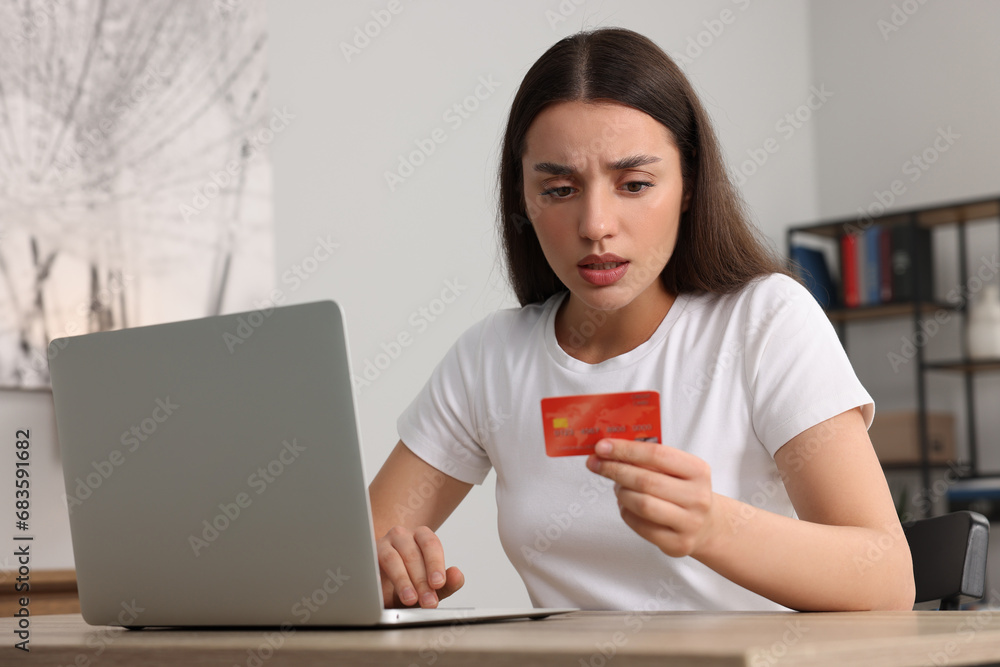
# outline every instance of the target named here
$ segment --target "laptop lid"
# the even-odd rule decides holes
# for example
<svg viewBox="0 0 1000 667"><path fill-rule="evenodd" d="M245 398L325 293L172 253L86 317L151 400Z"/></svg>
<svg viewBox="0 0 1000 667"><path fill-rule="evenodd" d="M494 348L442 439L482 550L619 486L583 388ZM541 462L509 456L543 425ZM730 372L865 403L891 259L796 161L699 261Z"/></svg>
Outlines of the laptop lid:
<svg viewBox="0 0 1000 667"><path fill-rule="evenodd" d="M48 351L83 618L89 623L134 626L179 625L369 625L379 622L382 605L343 314L336 302L326 301L53 340Z"/></svg>

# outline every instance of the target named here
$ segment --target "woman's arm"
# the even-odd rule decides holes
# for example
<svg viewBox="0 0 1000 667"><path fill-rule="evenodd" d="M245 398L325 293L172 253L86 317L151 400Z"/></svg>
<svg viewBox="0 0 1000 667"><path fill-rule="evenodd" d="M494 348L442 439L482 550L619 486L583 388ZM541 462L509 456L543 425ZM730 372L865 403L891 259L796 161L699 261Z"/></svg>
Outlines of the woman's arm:
<svg viewBox="0 0 1000 667"><path fill-rule="evenodd" d="M590 457L587 467L617 482L616 491L624 520L639 534L673 556L690 555L736 583L785 606L801 610L910 610L914 599L912 560L882 470L871 446L859 408L842 413L803 432L778 449L774 460L799 519L788 518L712 492L709 465L691 454L663 445L614 440L611 452Z"/></svg>
<svg viewBox="0 0 1000 667"><path fill-rule="evenodd" d="M449 596L464 584L464 577L457 567L446 568L441 542L434 533L470 491L472 485L444 474L415 455L400 440L369 487L377 549L382 580L383 600L386 607L414 605L419 601L421 607L435 608L439 600Z"/></svg>

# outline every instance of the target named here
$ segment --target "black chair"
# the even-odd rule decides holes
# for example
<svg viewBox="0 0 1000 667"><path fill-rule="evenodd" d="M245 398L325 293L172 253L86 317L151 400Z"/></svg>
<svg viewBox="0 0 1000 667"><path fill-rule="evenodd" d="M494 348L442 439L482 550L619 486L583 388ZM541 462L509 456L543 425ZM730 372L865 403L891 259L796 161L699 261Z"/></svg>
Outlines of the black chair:
<svg viewBox="0 0 1000 667"><path fill-rule="evenodd" d="M961 602L982 599L985 595L985 588L989 530L989 523L983 515L969 511L959 511L940 516L904 524L903 528L912 556L917 603L940 600L940 610L957 610Z"/></svg>

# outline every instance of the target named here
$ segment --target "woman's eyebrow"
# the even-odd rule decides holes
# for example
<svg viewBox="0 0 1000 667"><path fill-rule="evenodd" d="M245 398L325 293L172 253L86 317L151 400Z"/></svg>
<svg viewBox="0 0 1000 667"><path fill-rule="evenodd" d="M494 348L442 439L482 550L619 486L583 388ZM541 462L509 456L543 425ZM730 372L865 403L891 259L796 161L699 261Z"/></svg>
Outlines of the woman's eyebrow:
<svg viewBox="0 0 1000 667"><path fill-rule="evenodd" d="M622 158L608 165L608 168L613 171L632 169L641 166L661 161L661 158L649 155L634 155Z"/></svg>
<svg viewBox="0 0 1000 667"><path fill-rule="evenodd" d="M534 165L533 170L539 172L555 175L566 176L573 174L575 170L571 166L550 162L542 162Z"/></svg>
<svg viewBox="0 0 1000 667"><path fill-rule="evenodd" d="M611 171L617 171L631 169L641 166L661 161L661 158L656 156L638 154L621 158L611 163L607 164L607 169ZM572 166L551 162L542 162L534 165L533 170L537 172L561 176L568 176L576 173L576 169Z"/></svg>

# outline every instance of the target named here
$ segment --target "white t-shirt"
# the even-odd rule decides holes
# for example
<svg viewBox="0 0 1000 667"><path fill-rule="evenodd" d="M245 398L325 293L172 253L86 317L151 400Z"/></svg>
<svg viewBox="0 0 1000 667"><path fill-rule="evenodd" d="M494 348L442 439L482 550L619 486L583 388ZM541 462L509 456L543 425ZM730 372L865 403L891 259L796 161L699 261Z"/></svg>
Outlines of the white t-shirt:
<svg viewBox="0 0 1000 667"><path fill-rule="evenodd" d="M540 402L545 397L647 390L660 392L662 442L700 457L710 465L713 491L785 516L795 516L773 460L774 453L791 438L819 422L861 405L867 426L874 415L874 403L857 378L829 320L808 291L789 277L777 274L758 279L733 295L680 294L652 336L632 351L593 365L570 356L556 343L554 317L567 292L558 293L542 304L494 312L465 332L438 365L425 387L397 421L400 438L416 455L438 469L464 482L481 484L492 466L497 472L498 531L505 552L523 580L534 606L629 610L779 610L783 607L734 583L692 558L671 558L632 531L621 518L611 481L587 470L584 456L549 458L545 452ZM577 334L585 337L593 330L585 323Z"/></svg>

